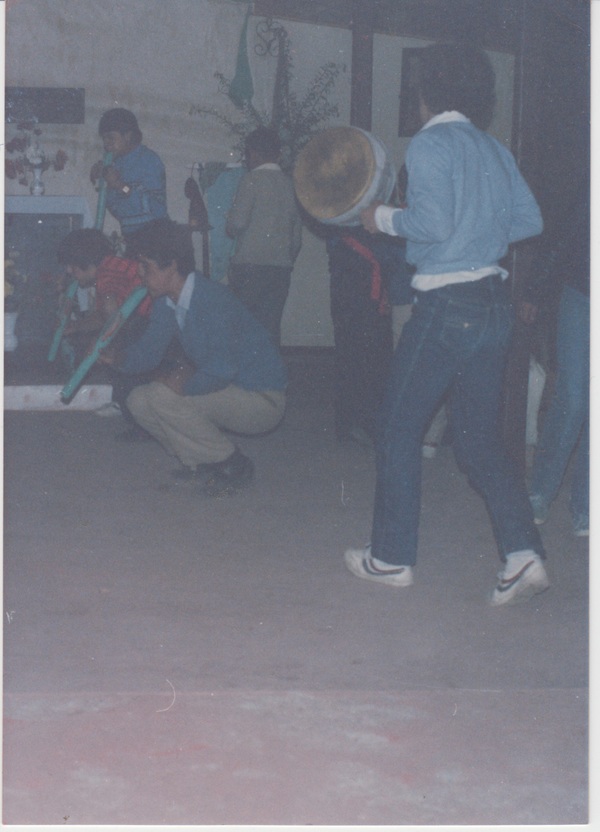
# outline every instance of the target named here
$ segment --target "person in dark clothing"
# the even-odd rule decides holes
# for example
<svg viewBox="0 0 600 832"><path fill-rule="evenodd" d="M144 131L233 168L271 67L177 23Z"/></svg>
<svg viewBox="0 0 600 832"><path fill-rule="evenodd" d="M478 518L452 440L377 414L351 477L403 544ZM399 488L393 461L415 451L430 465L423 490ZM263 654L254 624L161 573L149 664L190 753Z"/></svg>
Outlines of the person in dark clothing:
<svg viewBox="0 0 600 832"><path fill-rule="evenodd" d="M376 414L382 400L388 376L393 347L390 302L399 302L398 293L411 295L402 242L380 235L374 237L360 227L346 227L328 237L326 243L329 261L330 283L330 308L334 332L335 376L334 406L336 438L340 441L357 441L363 444L371 444L374 435Z"/></svg>

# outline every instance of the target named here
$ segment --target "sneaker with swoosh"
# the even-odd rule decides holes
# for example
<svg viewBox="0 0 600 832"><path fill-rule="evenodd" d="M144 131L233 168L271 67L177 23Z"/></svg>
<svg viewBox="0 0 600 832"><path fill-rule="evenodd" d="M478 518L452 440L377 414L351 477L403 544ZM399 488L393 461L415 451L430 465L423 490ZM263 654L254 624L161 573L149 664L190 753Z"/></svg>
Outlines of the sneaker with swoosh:
<svg viewBox="0 0 600 832"><path fill-rule="evenodd" d="M491 606L510 605L526 601L535 595L544 591L549 587L550 583L541 559L534 551L525 551L508 555L505 567L498 575L499 580L492 593L490 601Z"/></svg>
<svg viewBox="0 0 600 832"><path fill-rule="evenodd" d="M388 564L371 556L371 548L368 546L362 549L350 549L345 552L344 559L347 567L355 576L396 587L403 587L410 586L413 582L412 566Z"/></svg>

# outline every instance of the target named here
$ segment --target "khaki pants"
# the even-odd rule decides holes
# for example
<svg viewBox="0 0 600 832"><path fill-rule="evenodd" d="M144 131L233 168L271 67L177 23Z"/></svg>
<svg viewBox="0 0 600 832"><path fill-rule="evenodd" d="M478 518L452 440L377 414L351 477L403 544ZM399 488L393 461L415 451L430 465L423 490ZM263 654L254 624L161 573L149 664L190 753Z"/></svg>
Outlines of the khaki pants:
<svg viewBox="0 0 600 832"><path fill-rule="evenodd" d="M221 391L195 396L185 396L177 394L161 382L153 382L134 389L127 399L127 404L136 421L162 444L168 452L177 456L184 466L194 467L199 464L223 461L235 451L235 444L221 432L225 430L248 435L259 434L275 428L282 418L285 410L285 394L280 391L250 391L231 385Z"/></svg>

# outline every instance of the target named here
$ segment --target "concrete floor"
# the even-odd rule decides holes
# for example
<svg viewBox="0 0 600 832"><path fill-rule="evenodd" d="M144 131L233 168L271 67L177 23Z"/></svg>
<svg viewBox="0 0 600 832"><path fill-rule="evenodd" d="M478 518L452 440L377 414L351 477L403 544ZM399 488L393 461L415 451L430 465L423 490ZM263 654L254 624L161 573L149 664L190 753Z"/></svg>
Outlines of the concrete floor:
<svg viewBox="0 0 600 832"><path fill-rule="evenodd" d="M331 369L327 360L290 360L290 403L284 423L273 435L239 441L257 465L256 483L235 498L205 500L169 479L174 463L155 442L127 445L114 441L121 419L100 419L90 413L5 412L4 824L379 825L585 824L587 820L587 743L588 545L570 534L566 485L543 530L553 587L524 606L494 610L485 603L499 566L486 510L456 467L450 447L425 464L420 559L412 588L397 590L357 580L342 565L343 549L368 540L373 488L373 452L358 446L339 446L332 435Z"/></svg>

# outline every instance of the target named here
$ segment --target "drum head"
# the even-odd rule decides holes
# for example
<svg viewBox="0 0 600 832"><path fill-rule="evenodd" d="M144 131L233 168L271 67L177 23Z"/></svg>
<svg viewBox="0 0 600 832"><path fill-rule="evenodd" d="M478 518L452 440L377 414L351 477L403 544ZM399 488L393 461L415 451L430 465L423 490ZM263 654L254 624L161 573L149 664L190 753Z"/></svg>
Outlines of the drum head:
<svg viewBox="0 0 600 832"><path fill-rule="evenodd" d="M318 220L330 220L344 214L358 204L372 182L376 172L376 159L368 136L358 128L348 127L333 127L325 130L315 136L299 153L293 175L297 198L306 211Z"/></svg>

